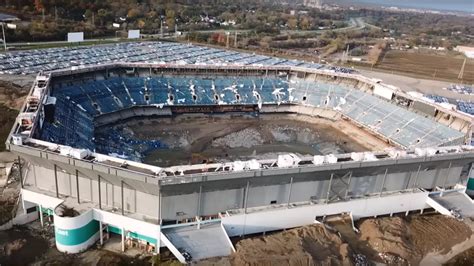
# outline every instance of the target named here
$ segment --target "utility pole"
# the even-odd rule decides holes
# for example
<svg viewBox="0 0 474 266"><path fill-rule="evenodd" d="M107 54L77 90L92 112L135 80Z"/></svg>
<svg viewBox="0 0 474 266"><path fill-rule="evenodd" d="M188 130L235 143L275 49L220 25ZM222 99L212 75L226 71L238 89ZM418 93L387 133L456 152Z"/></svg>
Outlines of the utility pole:
<svg viewBox="0 0 474 266"><path fill-rule="evenodd" d="M177 37L178 33L178 20L179 19L175 18L175 34Z"/></svg>
<svg viewBox="0 0 474 266"><path fill-rule="evenodd" d="M160 33L162 39L164 37L163 30L163 16L161 16L160 19Z"/></svg>
<svg viewBox="0 0 474 266"><path fill-rule="evenodd" d="M235 49L237 46L237 36L238 34L236 30L235 34L234 45Z"/></svg>
<svg viewBox="0 0 474 266"><path fill-rule="evenodd" d="M226 35L227 38L226 41L226 48L229 48L229 40L230 32L226 32L227 37Z"/></svg>
<svg viewBox="0 0 474 266"><path fill-rule="evenodd" d="M54 7L55 11L55 21L57 21L57 16L58 18L57 14L58 16L57 11L57 6Z"/></svg>

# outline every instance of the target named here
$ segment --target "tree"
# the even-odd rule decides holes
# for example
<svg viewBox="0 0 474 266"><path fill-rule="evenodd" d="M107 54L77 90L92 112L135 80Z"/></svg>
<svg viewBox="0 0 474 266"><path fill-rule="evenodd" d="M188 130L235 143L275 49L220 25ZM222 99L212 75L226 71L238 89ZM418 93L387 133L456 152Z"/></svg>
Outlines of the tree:
<svg viewBox="0 0 474 266"><path fill-rule="evenodd" d="M140 11L136 8L132 8L131 10L130 8L127 14L127 17L130 19L134 19L138 17L140 15Z"/></svg>
<svg viewBox="0 0 474 266"><path fill-rule="evenodd" d="M308 17L304 16L301 20L300 25L302 30L309 30L311 27L311 22Z"/></svg>
<svg viewBox="0 0 474 266"><path fill-rule="evenodd" d="M295 18L291 18L287 20L287 24L289 28L293 30L297 29L297 19Z"/></svg>
<svg viewBox="0 0 474 266"><path fill-rule="evenodd" d="M167 9L166 12L166 22L169 28L169 30L173 30L174 32L175 20L175 11L171 9Z"/></svg>

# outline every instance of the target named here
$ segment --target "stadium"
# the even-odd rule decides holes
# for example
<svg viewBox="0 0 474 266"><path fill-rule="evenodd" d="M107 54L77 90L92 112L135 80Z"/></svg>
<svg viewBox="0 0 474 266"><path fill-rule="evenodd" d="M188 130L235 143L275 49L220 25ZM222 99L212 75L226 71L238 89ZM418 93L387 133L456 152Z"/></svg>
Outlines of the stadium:
<svg viewBox="0 0 474 266"><path fill-rule="evenodd" d="M354 73L287 65L220 65L125 63L118 62L39 72L7 142L8 149L28 162L21 171L22 201L26 219L54 220L56 246L61 252L74 253L83 251L97 243L102 243L119 236L123 250L133 246L159 253L159 247L167 247L181 262L231 254L234 248L230 238L291 228L322 221L330 216L346 213L354 220L368 217L434 210L447 215L470 215L463 206L473 203L466 194L474 189L474 175L471 171L474 153L471 146L472 120L470 116L415 98L379 81Z"/></svg>

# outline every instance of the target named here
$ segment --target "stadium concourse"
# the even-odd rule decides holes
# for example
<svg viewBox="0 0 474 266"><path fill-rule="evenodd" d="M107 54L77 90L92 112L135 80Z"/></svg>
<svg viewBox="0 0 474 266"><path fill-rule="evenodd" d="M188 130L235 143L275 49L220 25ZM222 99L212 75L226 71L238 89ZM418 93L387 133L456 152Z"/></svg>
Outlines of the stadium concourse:
<svg viewBox="0 0 474 266"><path fill-rule="evenodd" d="M160 252L160 247L167 247L182 263L209 257L230 255L234 250L230 237L280 230L324 221L326 217L346 213L353 219L383 215L419 213L432 209L449 216L471 216L472 201L465 193L474 189L474 148L465 144L470 142L472 131L472 117L410 96L390 86L349 71L324 67L317 69L288 61L290 65L208 65L133 63L111 63L41 72L37 77L6 143L8 149L28 162L21 170L22 206L15 221L29 221L53 216L56 245L60 251L71 253L81 252L98 242L104 245L111 237L120 238L121 250L138 247L149 252ZM142 163L142 156L151 150L169 148L158 139L140 140L124 136L113 130L96 136L95 129L141 117L175 117L181 115L211 115L224 113L239 115L288 115L349 123L369 136L393 147L386 150L308 156L286 153L270 158L256 158L246 161L204 162L199 164L163 166ZM159 51L183 50L182 44L152 44L175 47ZM150 43L133 45L144 50ZM227 55L245 61L241 54ZM204 47L191 47L196 54ZM181 60L195 60L190 56ZM453 213L453 204L459 208Z"/></svg>

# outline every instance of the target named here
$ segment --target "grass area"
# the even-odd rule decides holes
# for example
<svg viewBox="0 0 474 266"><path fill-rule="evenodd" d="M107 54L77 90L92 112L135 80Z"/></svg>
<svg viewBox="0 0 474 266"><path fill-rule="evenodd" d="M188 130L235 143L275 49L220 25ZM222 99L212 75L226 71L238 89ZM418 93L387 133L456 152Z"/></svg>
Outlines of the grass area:
<svg viewBox="0 0 474 266"><path fill-rule="evenodd" d="M427 54L423 53L408 52L391 50L386 53L385 55L375 67L382 70L405 73L430 79L442 79L452 81L468 83L474 83L474 60L470 59L467 60L464 71L463 79L459 81L458 76L464 61L464 59L460 57Z"/></svg>
<svg viewBox="0 0 474 266"><path fill-rule="evenodd" d="M18 115L18 111L7 107L0 103L0 151L4 151L5 149L5 142L8 135L9 134L14 122L17 115Z"/></svg>

